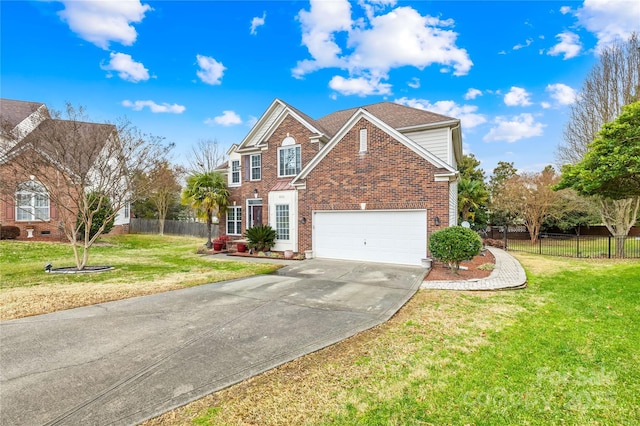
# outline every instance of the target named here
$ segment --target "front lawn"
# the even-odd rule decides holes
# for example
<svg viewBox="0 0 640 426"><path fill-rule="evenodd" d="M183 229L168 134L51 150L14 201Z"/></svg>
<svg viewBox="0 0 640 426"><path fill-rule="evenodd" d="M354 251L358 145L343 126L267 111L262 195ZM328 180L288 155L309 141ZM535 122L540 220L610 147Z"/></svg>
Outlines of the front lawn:
<svg viewBox="0 0 640 426"><path fill-rule="evenodd" d="M468 424L481 425L524 424L539 425L558 424L579 425L640 424L640 326L640 261L567 259L517 254L529 277L529 287L525 290L502 292L459 292L422 290L387 323L318 352L299 359L150 421L148 425L198 424L249 424L282 425L298 424L367 425Z"/></svg>
<svg viewBox="0 0 640 426"><path fill-rule="evenodd" d="M138 235L122 235L102 238L90 251L89 265L112 265L116 270L101 273L65 274L49 274L44 272L44 266L50 262L54 267L75 266L72 250L69 244L10 241L0 241L0 319L9 319L51 312L59 310L214 282L273 272L279 265L233 261L223 261L210 256L196 255L196 248L204 243L202 239L168 236Z"/></svg>

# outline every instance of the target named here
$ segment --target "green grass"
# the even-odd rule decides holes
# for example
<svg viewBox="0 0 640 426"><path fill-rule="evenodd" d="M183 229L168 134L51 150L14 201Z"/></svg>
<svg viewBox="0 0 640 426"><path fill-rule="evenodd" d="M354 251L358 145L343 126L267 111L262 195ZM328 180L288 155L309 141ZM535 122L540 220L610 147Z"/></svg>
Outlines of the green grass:
<svg viewBox="0 0 640 426"><path fill-rule="evenodd" d="M165 279L173 279L183 286L197 285L222 279L235 278L241 276L269 273L276 270L279 266L244 262L227 262L217 261L213 258L196 254L196 248L202 244L202 239L168 236L140 235L124 235L103 238L90 250L89 265L112 265L116 270L105 273L79 274L44 274L44 265L51 262L54 267L76 266L70 244L8 241L0 241L0 289L5 289L45 285L62 285L70 283L138 283L142 284Z"/></svg>
<svg viewBox="0 0 640 426"><path fill-rule="evenodd" d="M473 316L497 303L515 303L524 308L511 324L500 329L501 319L495 318L498 329L482 331L485 341L475 350L465 347L464 340L480 331L470 324L451 344L437 349L429 341L417 349L414 359L403 359L404 367L393 369L394 374L381 374L378 379L399 390L392 398L380 398L379 392L371 392L366 383L356 385L353 391L354 401L347 403L339 413L328 414L328 424L386 425L391 424L475 424L482 425L505 424L638 424L640 420L640 306L637 301L640 290L640 263L626 263L608 267L583 265L574 271L567 260L567 269L545 276L530 276L530 288L523 292L486 298L468 296L464 308ZM447 359L446 368L424 360ZM383 371L395 362L392 357L386 366L380 365ZM424 370L416 379L411 379L416 370ZM412 329L418 337L421 330L413 324Z"/></svg>

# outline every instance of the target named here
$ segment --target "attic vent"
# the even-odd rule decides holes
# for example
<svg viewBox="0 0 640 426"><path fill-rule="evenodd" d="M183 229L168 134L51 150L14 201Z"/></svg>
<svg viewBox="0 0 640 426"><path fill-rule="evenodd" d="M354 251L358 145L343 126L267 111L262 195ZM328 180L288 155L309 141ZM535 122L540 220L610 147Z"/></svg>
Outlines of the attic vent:
<svg viewBox="0 0 640 426"><path fill-rule="evenodd" d="M359 134L360 138L360 152L366 152L367 150L367 138L368 140L367 133L367 129L361 129Z"/></svg>
<svg viewBox="0 0 640 426"><path fill-rule="evenodd" d="M287 136L282 142L281 146L284 146L295 145L296 143L295 139L288 134L287 135Z"/></svg>

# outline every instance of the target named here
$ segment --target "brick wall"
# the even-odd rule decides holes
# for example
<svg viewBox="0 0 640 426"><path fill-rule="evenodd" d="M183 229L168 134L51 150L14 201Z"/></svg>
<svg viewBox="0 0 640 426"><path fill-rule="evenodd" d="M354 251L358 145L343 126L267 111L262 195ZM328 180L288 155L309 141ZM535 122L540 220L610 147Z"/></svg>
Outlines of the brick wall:
<svg viewBox="0 0 640 426"><path fill-rule="evenodd" d="M299 251L312 249L311 239L313 222L312 210L361 210L361 203L366 203L366 210L426 209L427 213L427 228L429 232L448 226L448 182L435 182L434 174L442 171L372 124L367 120L361 119L311 172L306 178L306 189L299 192L299 216L306 218L306 224L299 223ZM367 153L360 153L359 134L361 129L367 129L368 139ZM440 225L436 227L433 220L436 216L440 218Z"/></svg>
<svg viewBox="0 0 640 426"><path fill-rule="evenodd" d="M241 179L242 183L241 187L229 188L230 196L229 205L233 206L235 201L237 206L242 206L242 232L246 230L247 207L246 200L254 197L254 190L258 189L258 198L262 199L263 208L262 215L262 223L268 224L268 192L279 182L291 181L293 177L278 178L278 166L277 162L278 150L282 142L288 135L294 138L297 144L301 145L302 168L318 153L318 143L310 143L311 132L304 126L289 115L268 139L268 149L262 151L262 179L258 181L250 181L247 174L245 158L251 155L243 155L241 162ZM220 219L220 234L226 234L226 214L221 214Z"/></svg>

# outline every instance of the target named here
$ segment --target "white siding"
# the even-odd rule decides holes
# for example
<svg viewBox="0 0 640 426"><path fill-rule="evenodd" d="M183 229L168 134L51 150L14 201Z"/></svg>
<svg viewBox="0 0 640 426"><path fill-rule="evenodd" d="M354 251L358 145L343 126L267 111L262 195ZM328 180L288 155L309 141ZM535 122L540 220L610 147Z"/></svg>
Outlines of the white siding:
<svg viewBox="0 0 640 426"><path fill-rule="evenodd" d="M456 226L458 217L458 182L450 182L449 185L449 226Z"/></svg>
<svg viewBox="0 0 640 426"><path fill-rule="evenodd" d="M436 156L448 164L451 164L451 155L450 128L441 128L439 129L422 130L417 132L410 132L404 133L405 135Z"/></svg>
<svg viewBox="0 0 640 426"><path fill-rule="evenodd" d="M279 103L274 109L271 115L266 120L259 130L244 146L255 146L261 141L265 134L267 130L269 130L272 125L280 115L282 111L283 111L285 107Z"/></svg>

